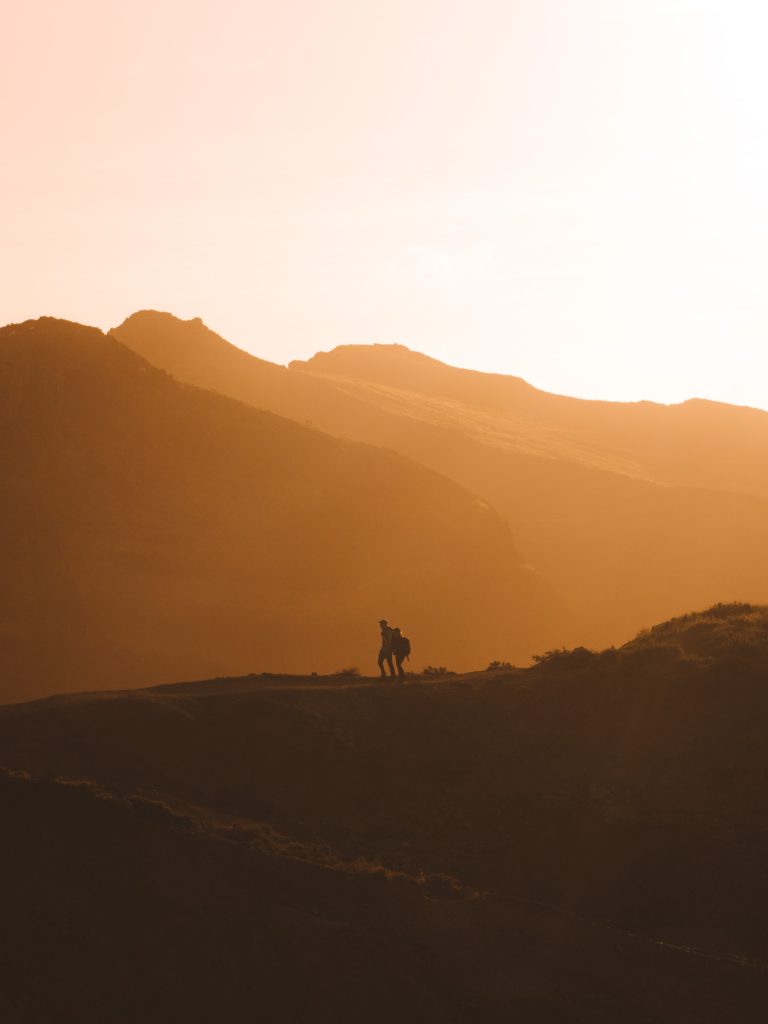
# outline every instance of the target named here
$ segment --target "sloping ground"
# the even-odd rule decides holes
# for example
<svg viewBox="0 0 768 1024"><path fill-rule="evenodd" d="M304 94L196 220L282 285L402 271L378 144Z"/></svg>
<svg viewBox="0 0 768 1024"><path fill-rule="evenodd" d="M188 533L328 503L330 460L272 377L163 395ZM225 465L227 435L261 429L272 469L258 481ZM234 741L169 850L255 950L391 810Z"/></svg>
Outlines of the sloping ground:
<svg viewBox="0 0 768 1024"><path fill-rule="evenodd" d="M251 670L330 671L351 664L376 664L378 621L383 615L418 636L417 659L446 661L465 669L481 663L495 644L523 658L559 635L557 609L544 584L522 565L506 523L457 484L391 452L337 439L212 393L181 384L96 329L45 318L0 330L0 553L4 568L0 589L0 631L4 670L1 701L76 688L102 688Z"/></svg>
<svg viewBox="0 0 768 1024"><path fill-rule="evenodd" d="M424 881L414 904L397 904L399 938L407 952L414 920L432 921L440 936L451 919L450 951L418 930L419 942L438 971L438 992L455 982L478 1012L456 1015L459 1020L496 1020L518 1007L522 1020L752 1021L761 1019L768 991L768 947L764 923L768 906L766 806L768 717L768 610L739 605L721 606L656 628L618 650L552 652L535 667L387 684L359 680L258 677L216 680L117 693L74 695L0 709L0 764L43 778L86 778L107 787L118 800L156 800L259 853L327 867L343 874L377 865ZM379 939L387 930L378 917L372 925ZM430 917L435 902L452 909Z"/></svg>
<svg viewBox="0 0 768 1024"><path fill-rule="evenodd" d="M716 605L703 612L686 614L642 631L636 638L625 646L626 651L651 651L655 649L670 649L678 656L683 655L697 659L717 660L721 665L725 659L741 659L748 665L762 656L768 647L768 616L764 607L757 607L742 603Z"/></svg>
<svg viewBox="0 0 768 1024"><path fill-rule="evenodd" d="M522 557L548 580L568 606L567 618L558 643L613 644L639 626L723 599L768 601L768 413L696 400L676 406L583 401L544 393L517 378L456 369L397 345L343 346L286 369L249 356L208 330L200 321L182 322L167 314L145 311L131 317L112 334L179 379L210 388L342 436L392 448L444 474L489 502L509 523ZM510 656L495 649L487 657Z"/></svg>
<svg viewBox="0 0 768 1024"><path fill-rule="evenodd" d="M484 897L435 898L424 884L374 871L330 870L261 852L194 819L175 816L159 804L139 798L115 798L91 786L36 781L0 772L0 799L4 824L0 866L8 882L0 925L0 1015L9 1024L112 1024L182 1020L195 1024L262 1021L476 1022L517 1020L524 1024L680 1022L710 1020L758 1021L766 978L747 966L695 956L530 905Z"/></svg>

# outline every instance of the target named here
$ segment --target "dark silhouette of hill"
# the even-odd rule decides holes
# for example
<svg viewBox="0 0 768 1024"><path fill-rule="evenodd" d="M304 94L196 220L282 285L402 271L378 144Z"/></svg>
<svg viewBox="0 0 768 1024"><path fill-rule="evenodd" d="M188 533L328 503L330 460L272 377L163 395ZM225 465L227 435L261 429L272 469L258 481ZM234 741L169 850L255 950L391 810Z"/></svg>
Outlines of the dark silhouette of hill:
<svg viewBox="0 0 768 1024"><path fill-rule="evenodd" d="M614 643L641 625L731 596L757 601L768 600L768 476L768 413L698 400L676 406L585 401L547 394L517 378L456 369L397 345L344 346L284 369L247 355L208 330L200 321L185 322L147 311L134 315L112 333L179 379L216 390L342 436L392 448L442 473L486 499L509 523L522 556L550 582L569 607L568 627L560 642Z"/></svg>
<svg viewBox="0 0 768 1024"><path fill-rule="evenodd" d="M4 835L0 858L4 877L13 881L0 925L6 1018L14 1020L131 1020L140 1006L143 1019L244 1020L259 1007L261 1019L595 1022L761 1021L767 993L765 830L768 609L733 604L664 623L618 649L553 651L533 667L417 681L401 687L330 677L220 679L130 691L72 695L0 708L0 764L33 777L0 774Z"/></svg>
<svg viewBox="0 0 768 1024"><path fill-rule="evenodd" d="M380 616L401 620L418 640L418 660L448 659L456 667L471 667L499 643L525 657L536 643L543 623L557 637L555 604L535 575L522 567L506 523L454 482L392 452L337 439L207 391L180 384L110 337L94 329L48 318L0 329L0 406L2 419L0 532L4 570L0 599L3 659L2 701L77 688L112 687L251 670L328 671L347 664L375 663Z"/></svg>

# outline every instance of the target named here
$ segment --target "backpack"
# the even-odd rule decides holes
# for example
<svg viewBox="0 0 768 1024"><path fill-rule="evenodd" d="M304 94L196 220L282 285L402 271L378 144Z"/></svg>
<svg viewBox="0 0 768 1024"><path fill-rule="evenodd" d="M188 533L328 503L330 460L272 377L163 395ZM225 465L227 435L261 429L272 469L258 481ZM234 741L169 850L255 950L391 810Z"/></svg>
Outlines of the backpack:
<svg viewBox="0 0 768 1024"><path fill-rule="evenodd" d="M392 632L392 647L395 653L400 656L403 660L409 657L411 650L410 640L406 637L402 635L399 628L395 627Z"/></svg>

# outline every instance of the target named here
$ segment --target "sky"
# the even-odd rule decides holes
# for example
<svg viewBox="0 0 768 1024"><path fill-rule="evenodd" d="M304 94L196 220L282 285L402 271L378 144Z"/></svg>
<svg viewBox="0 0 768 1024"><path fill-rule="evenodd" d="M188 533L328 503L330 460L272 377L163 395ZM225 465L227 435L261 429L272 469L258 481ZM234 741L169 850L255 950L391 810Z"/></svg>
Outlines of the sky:
<svg viewBox="0 0 768 1024"><path fill-rule="evenodd" d="M153 308L202 319L227 340L280 364L346 343L399 342L453 364L521 376L540 388L581 397L672 402L696 396L768 408L768 60L768 5L756 0L281 0L134 0L130 5L92 0L28 0L5 11L0 82L0 324L50 314L108 328L138 309Z"/></svg>

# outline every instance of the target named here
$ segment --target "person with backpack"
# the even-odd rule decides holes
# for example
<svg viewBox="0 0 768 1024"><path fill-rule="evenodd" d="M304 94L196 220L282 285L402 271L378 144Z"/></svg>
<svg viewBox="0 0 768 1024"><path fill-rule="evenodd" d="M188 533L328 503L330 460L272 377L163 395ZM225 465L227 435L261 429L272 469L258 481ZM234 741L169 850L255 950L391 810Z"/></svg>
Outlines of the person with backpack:
<svg viewBox="0 0 768 1024"><path fill-rule="evenodd" d="M393 655L392 638L393 640L393 630L388 624L386 620L382 619L379 623L381 635L381 641L378 659L378 664L382 678L386 678L386 674L384 666L385 661L389 667L390 676L394 678L395 672L392 659Z"/></svg>
<svg viewBox="0 0 768 1024"><path fill-rule="evenodd" d="M403 636L399 627L393 627L392 632L391 646L396 661L398 676L403 679L406 673L403 668L403 661L409 657L411 649L410 641L407 637Z"/></svg>

